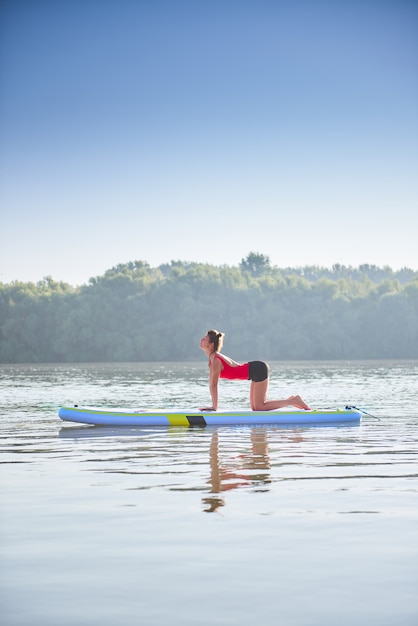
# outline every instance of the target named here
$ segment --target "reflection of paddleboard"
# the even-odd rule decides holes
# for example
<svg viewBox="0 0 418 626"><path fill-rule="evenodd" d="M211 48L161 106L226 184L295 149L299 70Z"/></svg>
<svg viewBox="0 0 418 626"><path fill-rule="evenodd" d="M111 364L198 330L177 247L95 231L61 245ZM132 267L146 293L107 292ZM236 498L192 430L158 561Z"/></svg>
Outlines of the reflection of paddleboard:
<svg viewBox="0 0 418 626"><path fill-rule="evenodd" d="M256 425L279 424L313 424L355 422L359 422L361 418L360 410L349 408L344 409L302 410L298 409L269 411L231 410L211 412L189 410L185 409L162 409L140 410L117 408L106 408L73 406L60 408L59 417L66 421L96 425L121 426L188 426L227 425L240 425L247 424Z"/></svg>

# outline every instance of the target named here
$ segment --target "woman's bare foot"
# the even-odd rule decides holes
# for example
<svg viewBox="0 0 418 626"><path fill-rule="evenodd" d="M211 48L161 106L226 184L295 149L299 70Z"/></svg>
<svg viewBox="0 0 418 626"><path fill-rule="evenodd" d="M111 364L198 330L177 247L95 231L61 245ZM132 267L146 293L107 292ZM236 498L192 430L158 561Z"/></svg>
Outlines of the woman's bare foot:
<svg viewBox="0 0 418 626"><path fill-rule="evenodd" d="M306 410L310 410L310 408L303 400L299 395L295 395L297 396L292 396L288 399L291 406L292 406Z"/></svg>

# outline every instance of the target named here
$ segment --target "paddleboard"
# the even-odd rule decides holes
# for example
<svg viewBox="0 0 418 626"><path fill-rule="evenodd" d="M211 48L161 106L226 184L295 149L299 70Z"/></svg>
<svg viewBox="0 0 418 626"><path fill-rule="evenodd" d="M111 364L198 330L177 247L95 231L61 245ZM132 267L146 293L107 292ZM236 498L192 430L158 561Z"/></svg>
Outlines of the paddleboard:
<svg viewBox="0 0 418 626"><path fill-rule="evenodd" d="M61 419L65 421L94 425L121 426L175 426L198 427L225 425L246 425L293 424L297 425L312 424L355 422L360 422L361 414L359 410L348 407L344 409L317 409L313 410L285 409L273 411L227 410L219 410L215 412L184 409L152 409L148 410L136 409L88 407L74 405L61 407L58 414Z"/></svg>

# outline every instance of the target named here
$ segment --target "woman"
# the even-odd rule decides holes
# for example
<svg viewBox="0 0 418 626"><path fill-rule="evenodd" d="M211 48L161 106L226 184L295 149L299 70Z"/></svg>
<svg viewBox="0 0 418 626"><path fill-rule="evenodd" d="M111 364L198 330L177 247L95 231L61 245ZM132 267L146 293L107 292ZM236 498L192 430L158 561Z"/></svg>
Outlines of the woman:
<svg viewBox="0 0 418 626"><path fill-rule="evenodd" d="M273 410L288 406L309 410L309 406L305 403L299 395L290 397L285 400L267 400L267 394L269 382L269 366L261 361L253 361L243 364L239 364L221 353L224 334L215 330L209 330L205 336L200 340L200 347L209 358L210 377L209 387L212 399L212 406L201 408L200 411L216 411L218 407L218 384L219 378L246 380L251 380L250 395L250 406L253 411L266 411Z"/></svg>

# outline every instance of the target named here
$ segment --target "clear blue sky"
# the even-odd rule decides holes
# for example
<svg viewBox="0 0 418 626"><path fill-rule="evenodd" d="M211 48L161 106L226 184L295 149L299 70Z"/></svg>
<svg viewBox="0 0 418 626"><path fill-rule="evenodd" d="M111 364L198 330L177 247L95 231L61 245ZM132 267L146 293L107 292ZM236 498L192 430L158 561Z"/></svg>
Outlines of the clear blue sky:
<svg viewBox="0 0 418 626"><path fill-rule="evenodd" d="M141 259L153 266L176 260L236 265L251 251L269 255L272 265L290 266L368 263L418 269L418 62L418 2L411 0L285 0L2 0L0 4L1 99L0 110L1 138L0 281L36 281L48 275L78 285L119 263Z"/></svg>

